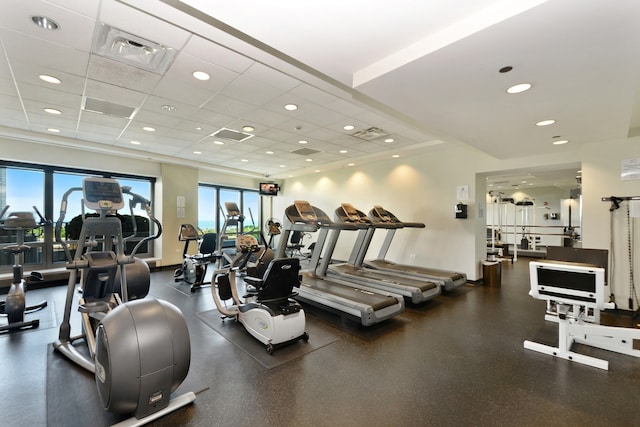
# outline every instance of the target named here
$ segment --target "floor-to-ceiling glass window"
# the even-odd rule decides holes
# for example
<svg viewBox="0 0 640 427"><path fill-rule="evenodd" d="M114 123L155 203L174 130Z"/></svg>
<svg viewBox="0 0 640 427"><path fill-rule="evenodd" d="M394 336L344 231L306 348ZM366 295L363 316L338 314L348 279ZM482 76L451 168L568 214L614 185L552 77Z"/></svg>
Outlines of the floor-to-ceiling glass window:
<svg viewBox="0 0 640 427"><path fill-rule="evenodd" d="M59 238L67 242L71 249L75 248L75 243L72 235L81 223L83 210L81 190L70 193L66 205L65 217L61 219L61 202L65 193L72 188L81 189L83 178L87 176L111 177L117 179L122 187L130 187L133 192L149 200L153 200L154 178L117 175L108 172L63 168L44 165L32 165L0 161L0 209L9 206L5 217L12 212L33 212L37 223L41 221L35 212L34 205L43 215L49 223L31 230L25 230L25 242L30 248L25 255L24 262L29 269L44 269L60 266L66 259L62 244L56 243L56 224L60 219ZM145 209L138 204L131 215L129 208L130 197L125 197L126 207L117 214L127 219L126 224L123 218L123 235L130 238L126 246L130 249L141 239L149 235L151 231ZM0 272L8 272L13 264L13 257L1 248L16 243L17 230L0 229ZM137 253L141 256L152 256L152 245L143 245Z"/></svg>
<svg viewBox="0 0 640 427"><path fill-rule="evenodd" d="M0 207L3 211L2 221L11 215L15 217L21 216L20 212L33 215L36 224L41 224L42 220L36 212L36 208L40 213L44 213L44 195L45 175L43 171L25 168L7 167L0 167ZM43 262L44 246L44 226L20 230L13 227L5 226L3 221L3 226L0 230L0 243L5 248L17 243L18 237L20 233L24 242L29 248L20 258L19 262L26 264L39 264ZM9 267L14 264L14 255L3 249L0 253L0 266Z"/></svg>

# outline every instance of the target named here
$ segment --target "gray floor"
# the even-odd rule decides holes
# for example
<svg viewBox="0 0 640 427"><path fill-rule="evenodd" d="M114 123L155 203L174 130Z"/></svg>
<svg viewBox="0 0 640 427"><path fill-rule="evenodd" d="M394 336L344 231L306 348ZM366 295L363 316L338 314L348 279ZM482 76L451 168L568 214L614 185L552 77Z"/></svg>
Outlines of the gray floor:
<svg viewBox="0 0 640 427"><path fill-rule="evenodd" d="M578 350L610 360L608 372L522 349L525 338L554 345L557 340L556 325L544 322L544 303L528 297L528 259L521 259L514 264L503 263L502 288L469 285L421 306L409 306L403 314L387 322L367 328L311 308L306 313L339 338L335 342L273 369L268 369L206 325L194 314L214 308L208 287L192 294L174 285L170 270L152 274L152 295L175 303L187 317L192 345L192 371L209 389L199 394L195 403L155 422L156 426L248 426L252 425L285 426L565 426L640 426L640 359L585 347ZM46 363L62 312L64 287L30 291L27 298L32 302L47 298L50 306L39 315L43 322L38 330L0 336L0 424L15 426L47 426ZM72 414L67 425L74 425Z"/></svg>

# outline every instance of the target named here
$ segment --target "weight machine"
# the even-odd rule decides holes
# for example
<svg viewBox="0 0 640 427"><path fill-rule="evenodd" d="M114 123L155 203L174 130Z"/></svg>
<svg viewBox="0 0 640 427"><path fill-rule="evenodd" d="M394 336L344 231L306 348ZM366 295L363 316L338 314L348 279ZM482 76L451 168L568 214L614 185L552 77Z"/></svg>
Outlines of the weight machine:
<svg viewBox="0 0 640 427"><path fill-rule="evenodd" d="M600 310L615 308L614 304L605 302L606 294L605 269L594 265L570 262L547 261L543 262L534 261L530 263L530 295L534 298L547 301L547 313L544 320L558 322L558 346L554 347L526 340L524 344L524 348L605 370L608 370L609 361L577 353L571 350L573 343L578 343L640 358L640 350L634 348L634 344L640 340L640 329L606 326L598 324Z"/></svg>

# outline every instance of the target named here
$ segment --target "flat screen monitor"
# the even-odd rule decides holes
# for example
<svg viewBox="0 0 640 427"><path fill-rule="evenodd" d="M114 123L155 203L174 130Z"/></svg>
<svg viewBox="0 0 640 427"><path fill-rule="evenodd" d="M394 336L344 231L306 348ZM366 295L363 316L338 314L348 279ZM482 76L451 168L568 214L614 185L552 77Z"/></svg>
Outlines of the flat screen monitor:
<svg viewBox="0 0 640 427"><path fill-rule="evenodd" d="M279 185L276 183L272 183L264 182L259 184L259 194L265 196L277 196L279 191Z"/></svg>

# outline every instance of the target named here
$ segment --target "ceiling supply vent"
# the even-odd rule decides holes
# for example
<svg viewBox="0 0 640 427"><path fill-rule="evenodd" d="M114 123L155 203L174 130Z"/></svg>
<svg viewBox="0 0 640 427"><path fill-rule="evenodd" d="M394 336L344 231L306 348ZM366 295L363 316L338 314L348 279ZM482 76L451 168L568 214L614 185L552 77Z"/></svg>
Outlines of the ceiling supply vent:
<svg viewBox="0 0 640 427"><path fill-rule="evenodd" d="M92 46L92 52L96 54L113 60L140 68L160 75L164 74L171 64L177 53L175 49L163 45L120 30L104 23L100 23L96 30Z"/></svg>
<svg viewBox="0 0 640 427"><path fill-rule="evenodd" d="M357 138L368 141L389 135L383 131L384 130L374 127L372 127L365 130L362 130L350 135Z"/></svg>
<svg viewBox="0 0 640 427"><path fill-rule="evenodd" d="M235 141L240 142L244 141L254 136L254 135L237 131L231 129L225 128L221 128L221 129L211 134L213 137L226 139Z"/></svg>
<svg viewBox="0 0 640 427"><path fill-rule="evenodd" d="M112 103L110 102L88 97L84 97L83 102L83 110L106 115L128 119L132 118L136 111L135 107Z"/></svg>
<svg viewBox="0 0 640 427"><path fill-rule="evenodd" d="M319 153L321 151L317 150L308 148L302 148L297 150L291 151L291 153L297 154L303 156L309 156L313 154Z"/></svg>

